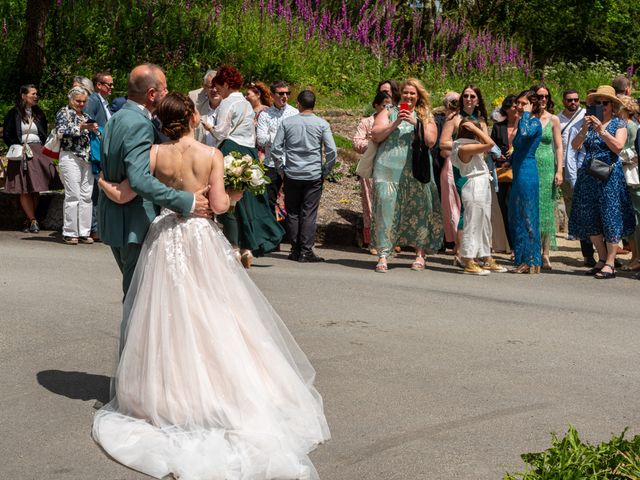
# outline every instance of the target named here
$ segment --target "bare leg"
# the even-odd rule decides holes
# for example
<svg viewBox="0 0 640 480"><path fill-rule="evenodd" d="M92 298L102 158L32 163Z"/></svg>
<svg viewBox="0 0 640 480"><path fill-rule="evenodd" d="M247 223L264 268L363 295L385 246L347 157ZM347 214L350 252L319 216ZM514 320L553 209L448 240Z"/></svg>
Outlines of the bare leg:
<svg viewBox="0 0 640 480"><path fill-rule="evenodd" d="M32 194L28 194L22 193L24 194L20 194L20 203L23 210L29 221L34 220L35 218L35 203L34 198Z"/></svg>

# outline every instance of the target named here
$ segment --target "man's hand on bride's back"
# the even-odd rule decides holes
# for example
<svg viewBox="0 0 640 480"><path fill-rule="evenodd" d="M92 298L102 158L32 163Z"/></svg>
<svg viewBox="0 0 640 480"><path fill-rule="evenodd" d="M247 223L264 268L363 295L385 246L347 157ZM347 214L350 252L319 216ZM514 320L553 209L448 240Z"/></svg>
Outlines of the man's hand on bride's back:
<svg viewBox="0 0 640 480"><path fill-rule="evenodd" d="M213 213L210 207L208 196L208 193L210 188L209 184L203 188L195 192L194 193L196 202L195 207L193 214L199 216L210 217Z"/></svg>

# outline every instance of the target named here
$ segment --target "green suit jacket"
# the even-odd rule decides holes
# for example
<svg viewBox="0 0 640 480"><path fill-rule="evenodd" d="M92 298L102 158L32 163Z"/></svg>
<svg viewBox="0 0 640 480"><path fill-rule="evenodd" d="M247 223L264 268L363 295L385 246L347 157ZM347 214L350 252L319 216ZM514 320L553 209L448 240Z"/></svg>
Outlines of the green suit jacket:
<svg viewBox="0 0 640 480"><path fill-rule="evenodd" d="M142 243L151 223L158 213L160 207L165 207L186 216L190 214L194 200L194 194L173 189L163 184L150 173L149 157L151 146L156 140L157 133L151 121L146 114L135 102L129 101L109 119L104 130L101 143L101 164L105 180L115 182L120 182L127 178L131 187L138 195L128 204L118 204L108 199L104 193L100 191L98 206L98 218L100 237L104 243L113 247L122 247L130 243Z"/></svg>

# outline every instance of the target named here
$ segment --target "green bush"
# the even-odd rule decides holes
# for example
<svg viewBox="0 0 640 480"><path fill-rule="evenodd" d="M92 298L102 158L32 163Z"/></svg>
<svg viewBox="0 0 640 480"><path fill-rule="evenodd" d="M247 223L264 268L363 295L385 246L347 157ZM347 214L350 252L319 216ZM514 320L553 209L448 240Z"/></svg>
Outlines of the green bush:
<svg viewBox="0 0 640 480"><path fill-rule="evenodd" d="M522 454L522 459L530 466L525 473L506 474L503 480L627 480L640 478L640 436L636 436L630 440L624 439L626 429L618 436L614 436L609 442L592 445L582 441L574 427L570 425L568 431L563 439L559 440L556 435L552 433L552 447L542 452Z"/></svg>

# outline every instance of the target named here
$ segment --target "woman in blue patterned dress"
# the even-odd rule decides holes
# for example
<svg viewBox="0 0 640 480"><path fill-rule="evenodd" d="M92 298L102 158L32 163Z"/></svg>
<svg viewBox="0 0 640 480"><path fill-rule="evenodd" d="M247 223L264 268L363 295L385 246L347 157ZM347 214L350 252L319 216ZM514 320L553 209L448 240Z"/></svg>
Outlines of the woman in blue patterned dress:
<svg viewBox="0 0 640 480"><path fill-rule="evenodd" d="M627 139L626 123L614 114L621 104L612 86L600 86L595 92L587 96L587 104L603 105L603 116L602 120L592 115L585 116L584 124L572 142L572 148L578 150L584 146L586 153L585 159L578 172L569 224L569 234L580 239L591 239L598 253L599 260L594 268L586 272L600 279L608 279L616 277L614 265L618 244L622 238L632 234L635 228L635 218L631 200L625 181L619 154ZM608 179L600 180L588 174L592 160L599 160L612 166Z"/></svg>
<svg viewBox="0 0 640 480"><path fill-rule="evenodd" d="M535 153L542 135L542 129L540 120L531 115L538 113L537 95L532 91L523 91L518 96L515 103L520 116L518 123L516 136L513 141L514 150L511 159L513 174L512 188L509 197L509 207L508 211L509 223L515 258L516 268L509 272L514 273L539 273L542 261L541 256L541 245L539 227L539 181Z"/></svg>
<svg viewBox="0 0 640 480"><path fill-rule="evenodd" d="M378 253L378 262L375 268L376 272L387 272L387 259L395 245L410 245L415 247L416 257L411 266L411 270L422 271L425 266L425 250L438 250L442 240L442 217L437 188L432 173L430 182L426 184L421 183L412 176L412 146L415 124L419 117L423 123L426 143L431 147L435 144L437 131L429 105L429 94L418 79L406 79L401 91L402 97L401 109L393 107L389 110L383 110L376 116L371 133L372 140L379 143L373 171L374 195L371 232L373 245Z"/></svg>

